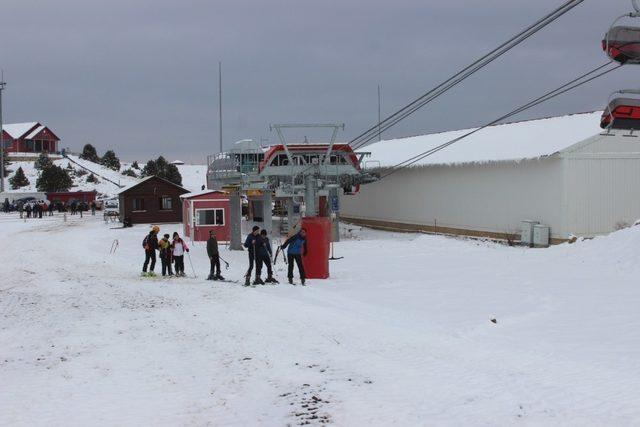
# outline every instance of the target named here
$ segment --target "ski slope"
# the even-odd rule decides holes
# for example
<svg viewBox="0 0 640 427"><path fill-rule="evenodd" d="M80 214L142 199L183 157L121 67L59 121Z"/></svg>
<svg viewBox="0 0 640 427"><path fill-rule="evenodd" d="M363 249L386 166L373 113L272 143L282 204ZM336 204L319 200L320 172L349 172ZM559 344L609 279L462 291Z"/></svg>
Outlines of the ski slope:
<svg viewBox="0 0 640 427"><path fill-rule="evenodd" d="M0 395L0 425L187 425L276 426L305 424L351 426L494 425L636 425L640 419L640 298L638 254L640 226L608 236L543 250L513 248L487 242L424 235L388 233L345 226L335 254L345 258L332 263L330 280L310 280L307 287L285 285L244 288L236 284L204 281L209 268L203 243L192 244L191 256L198 278L172 279L143 279L138 276L143 258L141 242L149 227L112 229L96 217L21 221L12 215L0 215L0 237L11 243L11 250L0 265L0 344L0 376L3 386ZM246 269L246 253L222 250L222 255L232 266L222 274L239 280ZM179 225L163 225L160 233L182 231ZM276 265L276 277L285 282L282 262ZM113 242L119 243L114 255L109 253Z"/></svg>
<svg viewBox="0 0 640 427"><path fill-rule="evenodd" d="M73 177L74 185L69 191L89 191L94 190L107 196L115 196L121 187L125 187L138 182L139 178L126 176L120 173L131 167L130 163L123 162L119 172L73 155L68 155L72 162L67 159L54 160L54 164L66 168L69 162L74 169L85 168L97 174L100 182L96 183L85 182L88 175ZM183 179L183 187L193 192L201 190L201 186L206 184L207 165L185 165L177 165ZM13 176L18 168L22 167L30 183L29 185L10 192L27 193L36 192L36 183L39 171L35 169L33 161L14 161L7 167L11 171L5 179L5 188L10 189L9 179ZM140 174L140 170L135 170L136 174Z"/></svg>

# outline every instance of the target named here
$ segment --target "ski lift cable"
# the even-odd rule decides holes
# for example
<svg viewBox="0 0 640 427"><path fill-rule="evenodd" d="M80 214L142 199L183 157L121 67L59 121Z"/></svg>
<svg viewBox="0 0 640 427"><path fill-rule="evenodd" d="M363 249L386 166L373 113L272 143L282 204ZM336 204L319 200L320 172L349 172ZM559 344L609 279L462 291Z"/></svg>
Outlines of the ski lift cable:
<svg viewBox="0 0 640 427"><path fill-rule="evenodd" d="M553 22L580 4L585 0L569 0L559 7L485 55L480 58L437 86L373 126L353 139L348 143L356 148L358 148L375 138L381 125L386 125L392 122L391 127L403 119L456 85L481 69L485 67Z"/></svg>
<svg viewBox="0 0 640 427"><path fill-rule="evenodd" d="M479 128L475 129L468 134L462 136L455 139L455 142L465 138L470 135L519 113L526 110L547 100L553 95L563 90L573 84L580 81L611 64L614 61L610 61L591 70L553 90L539 97L503 116ZM423 156L426 152L424 152L408 159L394 166L393 168L401 167L405 164L419 157Z"/></svg>
<svg viewBox="0 0 640 427"><path fill-rule="evenodd" d="M590 71L571 81L539 97L520 107L486 124L463 135L426 151L402 162L392 167L390 171L379 178L384 179L392 174L413 164L484 129L494 125L504 120L563 94L579 87L594 80L620 68L621 64L601 72L586 79L585 78L602 69L614 61L611 61Z"/></svg>

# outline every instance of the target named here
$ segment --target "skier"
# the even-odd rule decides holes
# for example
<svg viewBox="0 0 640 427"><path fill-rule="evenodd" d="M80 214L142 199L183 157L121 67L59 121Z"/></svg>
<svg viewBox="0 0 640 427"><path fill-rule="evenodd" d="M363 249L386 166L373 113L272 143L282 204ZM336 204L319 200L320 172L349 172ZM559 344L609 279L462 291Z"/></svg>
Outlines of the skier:
<svg viewBox="0 0 640 427"><path fill-rule="evenodd" d="M210 273L207 280L225 280L223 276L221 276L220 261L220 257L219 253L218 244L214 230L210 230L209 235L210 236L207 242L207 253L210 260Z"/></svg>
<svg viewBox="0 0 640 427"><path fill-rule="evenodd" d="M171 235L165 233L163 237L159 242L159 252L160 258L162 265L162 276L168 275L173 277L172 266L172 255L171 244L169 240Z"/></svg>
<svg viewBox="0 0 640 427"><path fill-rule="evenodd" d="M96 205L95 201L92 201L90 205L92 216L95 216L96 210Z"/></svg>
<svg viewBox="0 0 640 427"><path fill-rule="evenodd" d="M307 255L307 246L306 231L303 227L300 232L287 239L282 246L283 250L288 247L287 255L288 265L288 279L290 284L293 284L293 266L294 260L297 265L302 285L305 285L305 272L301 257Z"/></svg>
<svg viewBox="0 0 640 427"><path fill-rule="evenodd" d="M32 207L30 203L26 203L24 211L25 209L26 213L26 217L29 218L31 217L32 209Z"/></svg>
<svg viewBox="0 0 640 427"><path fill-rule="evenodd" d="M261 268L263 263L266 264L268 275L267 279L264 281L267 283L280 283L273 277L272 262L273 254L270 240L267 236L267 232L264 228L260 233L262 244L258 251L259 258L258 261L261 265Z"/></svg>
<svg viewBox="0 0 640 427"><path fill-rule="evenodd" d="M155 252L158 248L158 242L157 235L160 230L159 226L153 226L151 231L149 233L144 239L142 245L145 251L145 259L142 270L142 276L155 276L154 270L156 261L156 254ZM149 271L147 274L147 267L149 266ZM149 261L151 264L149 265Z"/></svg>
<svg viewBox="0 0 640 427"><path fill-rule="evenodd" d="M185 242L180 238L178 233L174 231L173 236L173 240L171 245L173 258L175 261L175 272L176 276L185 276L184 259L184 253L189 251L189 249Z"/></svg>
<svg viewBox="0 0 640 427"><path fill-rule="evenodd" d="M52 202L50 202L48 208L48 210L49 216L53 216L55 207L55 204Z"/></svg>
<svg viewBox="0 0 640 427"><path fill-rule="evenodd" d="M23 219L24 211L24 204L22 202L18 202L17 208L20 216L20 219Z"/></svg>
<svg viewBox="0 0 640 427"><path fill-rule="evenodd" d="M260 277L261 273L261 263L258 263L256 255L256 248L262 246L262 240L260 234L260 227L254 226L251 233L247 237L244 243L244 247L248 249L249 261L249 268L246 274L245 279L245 286L249 286L251 275L253 269L254 261L256 265L256 276L253 284L264 284Z"/></svg>

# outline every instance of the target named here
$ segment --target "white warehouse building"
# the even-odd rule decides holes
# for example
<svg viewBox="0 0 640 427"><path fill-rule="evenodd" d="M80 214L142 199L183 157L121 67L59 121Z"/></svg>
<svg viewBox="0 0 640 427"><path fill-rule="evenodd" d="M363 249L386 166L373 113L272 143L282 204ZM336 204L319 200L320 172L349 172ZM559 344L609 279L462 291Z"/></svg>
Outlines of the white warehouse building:
<svg viewBox="0 0 640 427"><path fill-rule="evenodd" d="M420 230L431 232L510 239L519 236L522 221L533 220L549 226L552 243L607 233L632 224L640 217L640 138L629 130L602 131L599 126L601 111L493 126L483 130L407 168L399 170L378 182L363 186L357 195L342 197L341 215L343 220L359 224L391 229ZM379 167L383 175L390 167L468 132L463 130L377 142L364 148L371 156L366 163L367 168Z"/></svg>

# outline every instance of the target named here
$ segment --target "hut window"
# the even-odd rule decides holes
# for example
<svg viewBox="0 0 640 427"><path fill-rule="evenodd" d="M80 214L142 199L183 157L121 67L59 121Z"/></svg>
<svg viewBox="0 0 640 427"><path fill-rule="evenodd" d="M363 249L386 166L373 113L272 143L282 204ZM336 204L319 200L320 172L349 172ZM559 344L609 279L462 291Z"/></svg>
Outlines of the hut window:
<svg viewBox="0 0 640 427"><path fill-rule="evenodd" d="M133 210L136 211L144 211L145 209L144 199L142 198L133 198Z"/></svg>
<svg viewBox="0 0 640 427"><path fill-rule="evenodd" d="M207 225L224 226L224 209L198 209L196 216L197 221L196 225L201 226Z"/></svg>
<svg viewBox="0 0 640 427"><path fill-rule="evenodd" d="M169 196L163 196L160 201L160 206L161 210L172 210L172 198Z"/></svg>

